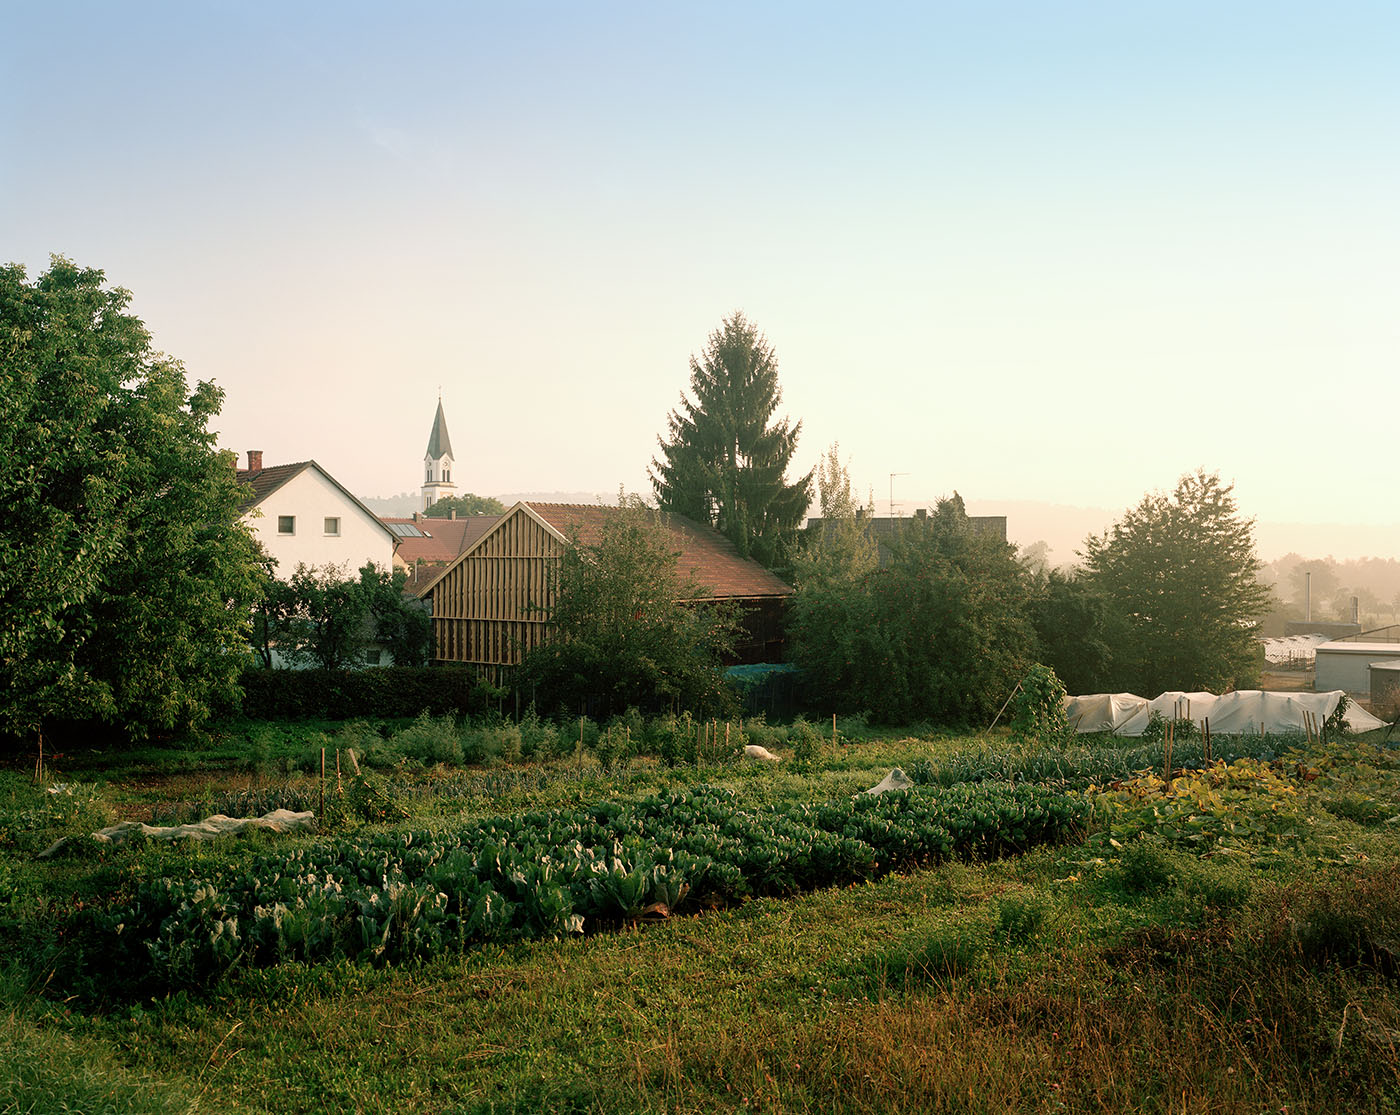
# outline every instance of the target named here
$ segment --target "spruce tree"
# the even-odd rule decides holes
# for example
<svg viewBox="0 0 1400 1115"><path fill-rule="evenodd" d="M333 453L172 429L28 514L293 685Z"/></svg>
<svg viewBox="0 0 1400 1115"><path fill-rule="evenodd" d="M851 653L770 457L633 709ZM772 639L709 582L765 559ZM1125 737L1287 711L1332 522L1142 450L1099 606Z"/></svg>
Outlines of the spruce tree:
<svg viewBox="0 0 1400 1115"><path fill-rule="evenodd" d="M736 310L710 335L704 354L690 359L692 401L683 394L679 407L668 415L668 438L659 438L662 454L652 462L651 479L660 508L715 527L735 544L740 553L772 568L787 564L791 543L811 501L812 472L789 485L785 477L802 424L773 418L781 399L774 350L755 325Z"/></svg>

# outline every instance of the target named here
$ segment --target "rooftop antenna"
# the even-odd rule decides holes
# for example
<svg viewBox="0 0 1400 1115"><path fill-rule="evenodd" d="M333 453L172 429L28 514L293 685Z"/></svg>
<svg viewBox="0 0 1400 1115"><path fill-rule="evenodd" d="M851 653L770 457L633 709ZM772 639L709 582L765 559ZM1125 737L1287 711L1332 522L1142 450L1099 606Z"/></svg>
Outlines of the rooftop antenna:
<svg viewBox="0 0 1400 1115"><path fill-rule="evenodd" d="M912 474L905 472L893 472L889 474L890 490L890 514L891 518L895 517L895 508L893 492L894 490L894 479L898 476L907 476Z"/></svg>

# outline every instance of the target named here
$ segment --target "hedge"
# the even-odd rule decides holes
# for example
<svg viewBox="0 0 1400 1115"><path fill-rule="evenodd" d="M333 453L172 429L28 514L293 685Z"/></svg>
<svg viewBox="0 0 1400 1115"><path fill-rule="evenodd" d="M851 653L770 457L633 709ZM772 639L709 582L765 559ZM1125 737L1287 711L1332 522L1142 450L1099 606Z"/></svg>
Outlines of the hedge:
<svg viewBox="0 0 1400 1115"><path fill-rule="evenodd" d="M426 711L435 715L480 713L496 695L471 669L445 668L384 667L354 671L249 669L242 675L242 714L255 719L333 719L414 717Z"/></svg>

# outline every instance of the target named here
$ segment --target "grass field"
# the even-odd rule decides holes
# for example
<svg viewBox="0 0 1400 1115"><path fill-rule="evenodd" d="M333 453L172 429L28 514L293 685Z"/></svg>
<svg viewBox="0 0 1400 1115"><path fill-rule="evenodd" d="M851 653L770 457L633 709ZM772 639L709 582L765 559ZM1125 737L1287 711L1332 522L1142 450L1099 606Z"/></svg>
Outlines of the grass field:
<svg viewBox="0 0 1400 1115"><path fill-rule="evenodd" d="M171 822L217 807L318 799L322 787L301 758L321 737L282 729L213 740L178 753L65 759L58 794L17 772L0 776L0 983L8 1024L0 1028L0 1112L498 1112L908 1111L1379 1112L1400 1109L1400 851L1400 765L1393 752L1352 740L1315 752L1289 750L1300 741L1245 741L1235 762L1205 771L1118 777L1126 741L1099 740L1046 750L1008 740L889 736L818 748L806 763L665 767L650 759L622 759L608 772L586 753L461 769L416 761L380 769L372 781L405 819L368 824L337 795L334 778L321 834L172 846L156 841L106 851L81 842L47 861L35 857L55 840L126 817ZM954 859L845 886L744 900L686 916L628 920L599 932L484 944L403 966L338 961L235 968L211 989L133 1002L64 990L74 919L119 902L145 877L199 878L221 865L377 832L451 830L505 816L718 783L752 808L839 800L876 783L894 764L916 773L928 795L954 780L1054 773L1056 790L1091 803L1094 817L1080 840L988 862Z"/></svg>

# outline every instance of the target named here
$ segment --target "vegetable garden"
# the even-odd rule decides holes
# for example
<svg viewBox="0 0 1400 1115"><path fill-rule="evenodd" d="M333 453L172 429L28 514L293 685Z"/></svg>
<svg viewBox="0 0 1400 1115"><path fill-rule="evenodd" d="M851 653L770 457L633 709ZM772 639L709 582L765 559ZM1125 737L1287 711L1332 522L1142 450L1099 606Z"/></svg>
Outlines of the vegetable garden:
<svg viewBox="0 0 1400 1115"><path fill-rule="evenodd" d="M650 730L583 732L570 748L532 727L534 760L504 759L478 727L456 726L458 753L485 754L484 764L454 766L451 724L421 721L398 728L248 732L242 777L208 770L144 786L140 770L32 788L21 775L0 775L0 965L11 1024L0 1058L27 1110L585 1110L589 1111L816 1110L1389 1110L1400 1101L1400 946L1400 767L1392 750L1352 741L1311 752L1300 739L1216 739L1213 763L1179 743L1169 772L1160 746L1093 737L1045 745L1013 737L880 737L843 722L836 737L751 723L744 732L786 757L781 764L744 764L699 752L670 760L617 740L665 738ZM326 790L301 756L353 740L379 747L376 768L330 785L320 834L107 847L80 837L119 815L183 821L196 813L318 807ZM876 797L858 793L898 764L916 785ZM34 857L58 835L74 836L52 861Z"/></svg>

